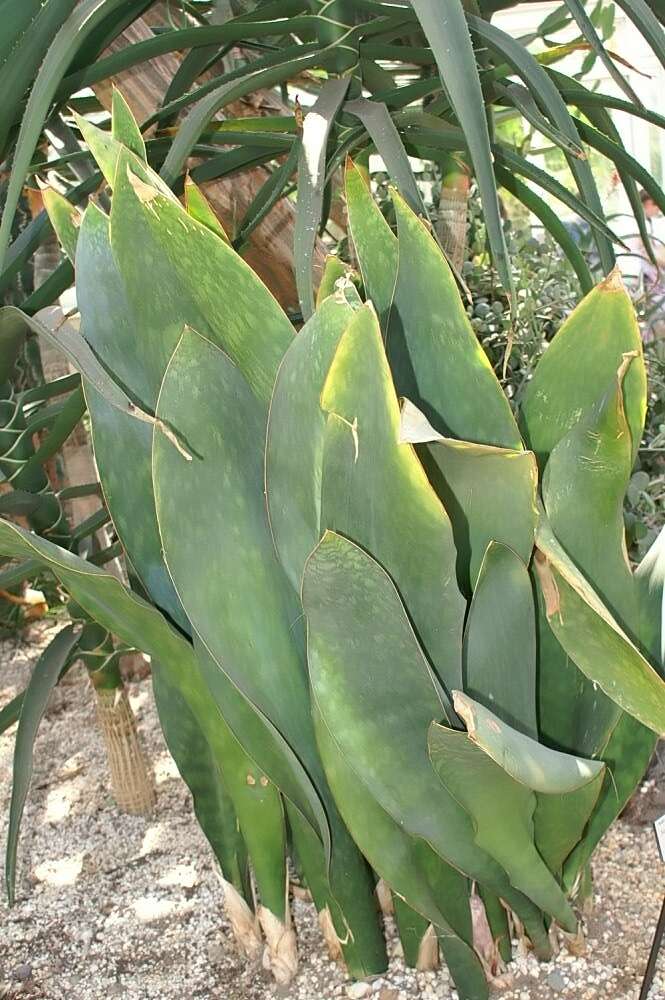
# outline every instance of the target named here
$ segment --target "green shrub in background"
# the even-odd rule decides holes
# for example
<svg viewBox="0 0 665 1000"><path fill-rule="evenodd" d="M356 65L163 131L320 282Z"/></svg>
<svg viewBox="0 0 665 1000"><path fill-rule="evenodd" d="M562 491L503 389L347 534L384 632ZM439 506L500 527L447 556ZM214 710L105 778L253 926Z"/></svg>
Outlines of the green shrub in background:
<svg viewBox="0 0 665 1000"><path fill-rule="evenodd" d="M265 943L267 964L283 983L295 973L298 957L288 904L287 853L296 854L331 946L356 978L384 970L387 961L373 889L378 875L391 888L407 962L441 950L462 1000L486 1000L488 971L509 955L510 916L541 958L549 957L551 923L575 933L592 851L639 783L665 719L665 685L661 677L662 543L657 541L634 574L625 556L622 504L641 439L646 405L646 376L635 312L616 272L591 291L559 329L513 411L475 335L448 265L425 225L395 193L396 236L387 226L359 171L350 164L345 178L350 227L366 302L349 281L325 275L317 309L298 334L260 281L229 246L199 190L190 183L184 208L145 163L138 132L120 105L113 136L89 129L87 138L113 191L110 217L92 203L81 220L64 200L52 199L50 216L75 263L83 332L62 343L81 369L97 461L110 516L149 601L67 550L5 521L0 522L0 553L46 564L91 618L152 657L155 696L167 743L194 796L196 815L221 864L235 935L250 955ZM492 951L481 951L472 912L490 923Z"/></svg>

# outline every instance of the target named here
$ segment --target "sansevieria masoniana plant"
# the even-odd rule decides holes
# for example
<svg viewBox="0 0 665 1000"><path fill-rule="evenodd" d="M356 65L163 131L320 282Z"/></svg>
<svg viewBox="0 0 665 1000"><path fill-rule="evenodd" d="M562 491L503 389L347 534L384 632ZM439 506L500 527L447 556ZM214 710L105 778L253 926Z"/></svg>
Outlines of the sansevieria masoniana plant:
<svg viewBox="0 0 665 1000"><path fill-rule="evenodd" d="M662 542L634 573L624 550L622 501L643 427L646 382L640 339L630 301L615 273L592 290L562 327L538 366L516 419L470 326L449 266L427 227L395 192L396 236L384 221L359 170L348 164L345 195L364 294L348 279L324 280L315 314L297 334L268 291L226 241L200 190L189 184L184 208L146 164L139 133L124 114L111 135L88 128L87 137L112 192L110 216L92 202L81 219L69 205L51 198L51 219L75 265L82 334L62 344L80 367L102 487L113 523L149 601L75 555L6 521L0 525L0 552L43 562L94 620L152 657L154 689L164 733L224 874L227 906L238 939L250 956L261 952L280 982L295 974L298 959L288 900L287 857L292 856L313 898L329 945L356 978L381 972L387 963L375 891L378 878L391 890L407 962L433 965L439 950L463 1000L481 1000L517 933L544 959L551 953L554 926L575 934L593 849L636 788L665 720L661 641L663 570Z"/></svg>

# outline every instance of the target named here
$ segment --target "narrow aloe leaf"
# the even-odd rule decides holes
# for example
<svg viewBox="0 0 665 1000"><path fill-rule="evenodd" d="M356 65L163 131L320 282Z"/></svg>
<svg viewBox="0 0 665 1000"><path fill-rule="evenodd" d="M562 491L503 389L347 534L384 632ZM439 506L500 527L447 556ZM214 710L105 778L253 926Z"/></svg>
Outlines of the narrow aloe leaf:
<svg viewBox="0 0 665 1000"><path fill-rule="evenodd" d="M513 550L497 542L490 542L483 559L469 610L464 633L464 690L472 698L491 710L510 726L533 739L537 739L536 698L536 625L532 587L527 567Z"/></svg>
<svg viewBox="0 0 665 1000"><path fill-rule="evenodd" d="M345 172L345 188L349 227L363 281L366 298L374 304L384 334L387 328L388 317L393 298L397 273L397 239L390 229L373 197L362 171L349 158Z"/></svg>
<svg viewBox="0 0 665 1000"><path fill-rule="evenodd" d="M223 106L261 88L268 88L293 77L302 71L321 64L321 55L318 45L295 47L294 58L283 61L284 52L278 51L270 60L272 64L259 68L250 63L251 70L243 69L240 79L215 84L211 92L203 95L183 120L177 133L161 172L167 183L172 183L179 174L205 126ZM164 108L162 112L174 111L180 102L176 101Z"/></svg>
<svg viewBox="0 0 665 1000"><path fill-rule="evenodd" d="M141 160L146 161L146 149L143 137L136 121L127 103L119 89L114 88L112 98L112 134L113 138L136 154Z"/></svg>
<svg viewBox="0 0 665 1000"><path fill-rule="evenodd" d="M441 78L465 135L480 190L490 245L501 282L506 290L512 294L512 276L503 232L493 171L489 132L475 54L470 37L465 10L460 0L452 0L444 5L434 0L414 0L413 6L435 57Z"/></svg>
<svg viewBox="0 0 665 1000"><path fill-rule="evenodd" d="M495 163L495 172L498 182L526 206L528 210L536 216L561 248L577 275L582 292L586 294L592 290L594 282L585 257L554 210L528 186L520 181L514 174Z"/></svg>
<svg viewBox="0 0 665 1000"><path fill-rule="evenodd" d="M227 243L231 243L221 223L203 192L189 176L185 179L185 206L188 214L199 223L209 229Z"/></svg>
<svg viewBox="0 0 665 1000"><path fill-rule="evenodd" d="M74 10L59 30L48 49L32 88L17 140L10 178L0 225L0 269L4 260L6 249L9 242L14 216L21 194L26 174L49 110L55 92L75 53L105 17L121 7L126 0L84 0Z"/></svg>
<svg viewBox="0 0 665 1000"><path fill-rule="evenodd" d="M566 5L571 13L583 35L589 43L591 48L603 65L611 78L626 95L630 101L639 106L642 102L618 68L610 54L606 49L594 26L581 0L565 0Z"/></svg>
<svg viewBox="0 0 665 1000"><path fill-rule="evenodd" d="M520 412L520 423L527 442L536 454L541 467L558 441L569 431L581 414L597 401L614 378L624 354L636 351L641 354L641 339L632 303L616 270L587 295L563 324L540 361L525 391ZM628 372L624 380L624 389L626 416L631 433L633 455L638 450L645 414L645 377L642 365L635 364Z"/></svg>
<svg viewBox="0 0 665 1000"><path fill-rule="evenodd" d="M662 22L662 10L660 10L660 20L655 12L659 7L654 3L654 11L645 0L617 0L618 4L632 20L640 32L649 44L663 67L665 68L665 37Z"/></svg>
<svg viewBox="0 0 665 1000"><path fill-rule="evenodd" d="M488 21L473 15L469 15L469 24L475 33L514 68L554 125L574 143L579 144L579 134L562 98L546 71L521 43ZM603 220L604 216L602 204L590 166L586 159L567 154L568 164L576 182L582 200ZM614 265L615 260L611 244L608 240L594 233L603 269L608 273Z"/></svg>
<svg viewBox="0 0 665 1000"><path fill-rule="evenodd" d="M331 129L350 83L350 76L329 80L324 84L317 100L305 117L298 166L298 193L296 222L294 232L294 255L296 283L303 317L308 320L315 308L313 261L317 233L322 219L323 198L325 182L326 149Z"/></svg>
<svg viewBox="0 0 665 1000"><path fill-rule="evenodd" d="M530 180L565 205L589 224L597 239L603 237L610 243L617 243L624 248L628 248L610 227L602 216L582 197L578 197L552 175L505 144L496 142L493 147L496 161L499 165Z"/></svg>
<svg viewBox="0 0 665 1000"><path fill-rule="evenodd" d="M80 210L73 205L68 199L52 188L47 188L42 193L44 206L58 239L70 260L74 263L79 229L81 224L82 216Z"/></svg>
<svg viewBox="0 0 665 1000"><path fill-rule="evenodd" d="M315 704L314 715L318 743L328 779L343 817L356 842L376 872L419 913L436 926L441 938L447 942L446 959L460 996L468 1000L487 1000L489 993L484 973L462 926L456 933L441 908L433 890L426 865L432 850L424 842L413 839L389 813L370 795L338 744L335 736ZM443 902L445 911L453 905L457 911L466 900L461 879L455 894L448 893ZM452 879L457 874L450 868Z"/></svg>
<svg viewBox="0 0 665 1000"><path fill-rule="evenodd" d="M516 781L464 733L433 724L429 732L429 750L433 768L446 788L464 807L473 819L475 843L499 862L507 871L512 883L544 910L554 916L564 928L572 932L576 929L577 920L561 889L539 855L535 845L533 819L537 800L533 791Z"/></svg>
<svg viewBox="0 0 665 1000"><path fill-rule="evenodd" d="M537 515L536 496L538 480L537 469L533 453L522 450L506 449L443 437L434 430L421 412L409 400L404 400L402 406L401 440L419 445L418 451L431 482L450 516L457 550L457 576L463 593L471 595L487 548L492 540L511 548L527 564L533 547Z"/></svg>
<svg viewBox="0 0 665 1000"><path fill-rule="evenodd" d="M272 536L283 568L295 591L299 594L305 560L320 538L321 496L321 474L324 436L327 419L320 405L321 392L338 343L354 313L354 306L343 293L335 293L326 300L293 340L278 370L270 407L266 446L266 491Z"/></svg>
<svg viewBox="0 0 665 1000"><path fill-rule="evenodd" d="M401 138L385 104L376 101L359 98L345 104L344 110L354 115L362 122L396 187L414 212L425 217L427 213Z"/></svg>
<svg viewBox="0 0 665 1000"><path fill-rule="evenodd" d="M79 640L81 633L73 626L68 626L55 637L41 655L35 666L25 691L21 705L14 751L12 786L6 846L5 878L9 904L13 905L15 897L16 863L19 832L32 774L34 742L51 693L67 661Z"/></svg>
<svg viewBox="0 0 665 1000"><path fill-rule="evenodd" d="M211 733L206 734L199 720L180 691L172 665L153 663L151 672L153 689L160 723L168 747L180 774L192 794L194 811L196 818L214 853L225 879L234 885L247 902L251 900L246 849L239 830L232 800L222 778L219 761L209 740ZM204 708L206 691L203 687L203 697L196 701ZM215 715L209 711L205 715L211 715L214 725Z"/></svg>
<svg viewBox="0 0 665 1000"><path fill-rule="evenodd" d="M441 433L487 444L521 448L521 440L510 407L487 358L473 331L458 292L453 275L440 249L423 223L396 193L393 199L398 223L398 246L399 260L395 292L387 336L387 350L398 393L409 398Z"/></svg>
<svg viewBox="0 0 665 1000"><path fill-rule="evenodd" d="M625 152L625 148L618 130L609 111L613 105L613 100L608 97L605 104L597 102L595 93L588 90L579 82L559 73L550 70L550 75L567 102L577 104L593 126L620 147L619 158L613 157L620 180L623 185L639 230L640 236L651 259L655 261L648 227L634 174L634 169L629 169L621 151ZM626 102L618 102L624 105L628 112L639 111L634 104ZM656 124L665 125L665 120ZM643 106L642 111L648 115Z"/></svg>
<svg viewBox="0 0 665 1000"><path fill-rule="evenodd" d="M0 711L0 735L4 732L18 721L20 714L25 692L22 691L9 701L5 703Z"/></svg>
<svg viewBox="0 0 665 1000"><path fill-rule="evenodd" d="M383 346L378 321L371 305L366 305L354 315L339 342L321 393L321 407L329 415L325 431L321 493L322 527L332 529L356 542L377 559L394 581L407 608L421 644L448 692L461 685L461 639L465 605L455 581L455 550L450 522L445 510L431 486L410 443L400 443L400 410Z"/></svg>
<svg viewBox="0 0 665 1000"><path fill-rule="evenodd" d="M395 586L380 565L354 543L328 530L308 561L303 581L303 601L308 623L308 660L313 699L323 727L334 736L335 747L345 769L351 768L361 801L371 798L409 836L426 841L443 860L498 893L531 925L530 933L538 939L538 909L512 887L503 869L474 843L471 818L437 780L427 754L427 731L431 721L446 717L442 692L419 646ZM339 803L353 835L357 836L348 814ZM317 736L321 747L321 729L317 721ZM390 743L385 742L386 730L391 732ZM377 633L376 621L383 623Z"/></svg>
<svg viewBox="0 0 665 1000"><path fill-rule="evenodd" d="M537 527L536 542L539 550L536 559L539 581L545 601L547 619L559 642L582 672L593 682L621 709L658 734L665 732L665 682L644 658L623 631L588 583L560 546L543 516Z"/></svg>
<svg viewBox="0 0 665 1000"><path fill-rule="evenodd" d="M0 159L4 160L7 149L7 140L20 109L21 103L47 53L54 36L70 15L75 5L75 0L51 0L47 3L34 3L30 1L12 5L14 12L4 8L1 13L3 28L3 49L6 43L9 49L0 65L0 88L5 97L0 114ZM29 19L27 24L23 17Z"/></svg>
<svg viewBox="0 0 665 1000"><path fill-rule="evenodd" d="M234 245L239 249L285 193L289 181L297 167L300 151L301 140L297 138L292 144L287 157L270 175L268 179L254 198L241 222L238 226Z"/></svg>
<svg viewBox="0 0 665 1000"><path fill-rule="evenodd" d="M550 139L566 152L579 158L584 158L586 154L580 142L565 134L548 120L540 111L534 99L528 89L520 84L513 83L504 88L501 84L495 84L497 93L507 99L538 132Z"/></svg>

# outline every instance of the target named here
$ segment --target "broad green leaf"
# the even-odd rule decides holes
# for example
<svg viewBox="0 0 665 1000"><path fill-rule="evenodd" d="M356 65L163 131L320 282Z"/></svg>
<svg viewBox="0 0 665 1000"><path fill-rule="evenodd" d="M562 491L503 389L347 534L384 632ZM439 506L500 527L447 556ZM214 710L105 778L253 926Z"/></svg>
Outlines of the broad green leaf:
<svg viewBox="0 0 665 1000"><path fill-rule="evenodd" d="M354 543L328 530L308 561L303 580L303 602L308 624L308 659L313 699L322 724L334 735L335 746L345 767L352 770L363 803L370 796L409 836L426 841L443 860L498 893L530 926L529 934L538 939L539 914L535 906L513 888L502 868L474 844L471 818L437 780L427 754L427 732L431 721L445 717L445 707L441 690L419 646L395 586L380 565ZM340 806L352 833L356 836L350 817ZM321 740L320 726L317 721L317 736Z"/></svg>
<svg viewBox="0 0 665 1000"><path fill-rule="evenodd" d="M566 930L574 931L577 923L574 913L553 876L538 853L534 840L533 818L536 805L536 797L532 790L516 781L465 733L434 724L429 730L429 750L433 767L445 787L464 807L473 819L475 843L499 862L507 871L512 883L544 910L553 915Z"/></svg>
<svg viewBox="0 0 665 1000"><path fill-rule="evenodd" d="M424 416L409 400L405 399L402 405L401 439L420 446L418 451L430 479L450 516L457 550L457 574L462 592L471 595L487 548L492 540L510 547L525 563L529 562L533 546L537 515L536 498L538 479L536 463L532 452L500 448L444 437L436 432Z"/></svg>
<svg viewBox="0 0 665 1000"><path fill-rule="evenodd" d="M455 579L455 550L450 522L410 443L400 443L400 410L383 346L378 321L371 304L357 311L340 339L321 393L321 408L329 414L324 436L321 525L351 539L372 555L390 575L401 595L421 644L447 691L460 687L462 677L461 640L465 605Z"/></svg>
<svg viewBox="0 0 665 1000"><path fill-rule="evenodd" d="M191 329L185 329L167 368L156 411L188 439L194 457L190 463L175 448L163 449L163 435L154 436L153 475L158 520L167 565L203 648L292 750L300 787L313 784L325 807L331 830L330 878L332 891L350 924L363 903L349 898L346 868L357 864L346 833L340 824L327 789L315 745L303 651L301 613L294 594L278 562L268 526L263 489L264 408L227 355ZM368 960L380 967L384 948L375 932L375 947ZM207 574L199 573L201 558L206 560ZM216 496L212 508L207 500L212 495ZM190 514L183 522L182 509Z"/></svg>
<svg viewBox="0 0 665 1000"><path fill-rule="evenodd" d="M463 653L464 691L472 698L491 710L510 726L537 740L536 697L536 626L532 586L526 565L513 550L497 542L490 542L482 562L465 625Z"/></svg>
<svg viewBox="0 0 665 1000"><path fill-rule="evenodd" d="M34 742L51 693L80 638L80 631L73 626L68 626L55 637L41 655L35 666L23 696L16 735L13 763L12 789L9 814L6 849L5 877L9 904L13 906L15 895L16 861L20 825L32 775ZM5 525L1 522L0 529Z"/></svg>
<svg viewBox="0 0 665 1000"><path fill-rule="evenodd" d="M665 669L665 529L661 529L659 534L642 560L635 573L635 582L638 595L638 602L640 613L639 639L655 663Z"/></svg>
<svg viewBox="0 0 665 1000"><path fill-rule="evenodd" d="M320 405L321 392L339 341L354 313L354 307L343 293L336 293L325 300L314 315L292 341L277 372L270 408L266 444L266 491L272 536L283 568L296 592L300 592L302 573L306 559L320 538L321 486L324 435L327 419Z"/></svg>
<svg viewBox="0 0 665 1000"><path fill-rule="evenodd" d="M394 918L403 952L405 965L413 968L417 967L421 945L431 926L430 921L406 903L401 896L393 893Z"/></svg>
<svg viewBox="0 0 665 1000"><path fill-rule="evenodd" d="M158 521L167 565L192 625L215 659L222 662L252 702L264 712L307 764L313 750L305 671L299 655L298 611L275 555L265 513L261 445L265 432L261 403L252 394L240 371L219 348L191 329L183 331L165 373L156 411L188 440L194 456L190 462L159 435L154 439L153 478ZM207 573L200 574L200 559L206 559Z"/></svg>
<svg viewBox="0 0 665 1000"><path fill-rule="evenodd" d="M421 220L408 207L396 193L393 197L398 224L398 272L387 337L387 350L398 393L409 398L441 433L482 443L520 449L521 441L510 407L487 358L472 329L459 295L452 272L441 251Z"/></svg>
<svg viewBox="0 0 665 1000"><path fill-rule="evenodd" d="M202 729L214 740L215 747L219 747L220 717L210 713L215 704L223 707L225 719L228 708L232 718L234 736L238 742L247 738L253 752L257 727L260 723L251 707L215 663L214 672L227 683L222 688L222 698L218 698L220 689L216 684L210 685L209 666L203 658L200 668L214 698L213 704L200 683L199 668L191 646L156 609L125 588L117 578L63 549L8 522L0 520L0 553L15 557L36 557L44 567L52 570L74 599L92 617L128 645L144 650L167 676L167 681L176 685Z"/></svg>
<svg viewBox="0 0 665 1000"><path fill-rule="evenodd" d="M486 1000L488 993L487 983L481 966L472 949L468 926L458 919L456 932L444 912L451 911L454 918L468 903L464 883L453 869L449 868L453 891L438 900L433 889L427 868L428 855L433 853L426 843L413 839L402 827L372 796L340 747L329 725L315 703L314 716L318 744L328 780L345 822L362 852L379 875L419 913L436 926L444 954L460 996L468 1000Z"/></svg>
<svg viewBox="0 0 665 1000"><path fill-rule="evenodd" d="M116 182L118 163L121 158L131 165L135 175L145 183L157 188L164 197L172 201L178 202L173 193L157 174L148 167L143 157L127 146L113 133L98 127L82 116L74 115L76 122L83 138L99 167L107 184L113 189Z"/></svg>
<svg viewBox="0 0 665 1000"><path fill-rule="evenodd" d="M362 978L385 971L388 962L378 917L374 885L374 876L339 817L336 821L337 828L334 836L336 861L342 860L345 891L339 903L332 890L330 872L322 845L310 826L304 823L301 814L287 804L289 823L297 854L318 912L328 909L344 958L349 975L355 978ZM340 881L334 883L339 887Z"/></svg>
<svg viewBox="0 0 665 1000"><path fill-rule="evenodd" d="M195 327L203 336L218 344L238 366L259 400L268 405L278 365L294 334L291 324L269 291L243 260L218 236L191 218L181 206L142 182L133 171L129 154L123 153L119 159L111 215L111 242L136 326L142 333L141 341L147 345L143 360L137 359L135 380L140 372L150 396L138 395L149 406L154 406L167 362L186 324ZM146 283L146 268L151 280Z"/></svg>
<svg viewBox="0 0 665 1000"><path fill-rule="evenodd" d="M539 551L536 555L536 566L545 604L547 619L558 641L582 672L593 682L621 709L658 734L665 732L665 682L643 657L620 627L589 584L566 554L554 536L545 518L541 517L537 528L536 543Z"/></svg>
<svg viewBox="0 0 665 1000"><path fill-rule="evenodd" d="M191 792L196 818L218 861L224 878L236 887L243 897L250 903L251 897L248 865L245 846L238 828L236 815L231 798L222 778L219 761L209 740L214 735L211 729L207 735L179 688L177 674L172 665L153 662L151 673L153 690L161 727L169 750L183 779ZM207 693L203 687L202 697L196 702L204 711ZM206 712L214 722L215 706L211 703L212 712Z"/></svg>
<svg viewBox="0 0 665 1000"><path fill-rule="evenodd" d="M585 830L583 838L573 851L564 866L564 884L568 890L572 889L580 873L588 862L594 850L611 825L624 808L643 778L656 745L655 734L625 712L619 714L619 718L603 751L603 759L606 764L607 772L600 798Z"/></svg>
<svg viewBox="0 0 665 1000"><path fill-rule="evenodd" d="M282 921L286 922L286 864L285 857L286 843L283 810L279 792L243 747L227 724L207 689L198 664L188 677L194 713L180 691L178 673L173 664L159 664L152 676L160 719L169 748L194 797L197 817L218 858L225 879L233 883L252 906L248 875L244 868L245 843L250 856L262 903Z"/></svg>
<svg viewBox="0 0 665 1000"><path fill-rule="evenodd" d="M564 861L581 839L593 810L597 803L606 773L604 763L557 752L542 745L500 722L493 714L458 692L454 698L457 711L467 724L469 737L514 779L537 793L533 817L535 845L551 872L559 873Z"/></svg>
<svg viewBox="0 0 665 1000"><path fill-rule="evenodd" d="M132 113L120 90L114 87L112 98L112 135L114 139L129 149L142 160L146 162L146 151L144 139Z"/></svg>
<svg viewBox="0 0 665 1000"><path fill-rule="evenodd" d="M599 399L615 376L624 354L636 351L641 358L641 339L632 303L623 285L618 270L614 272L585 297L561 327L538 364L524 394L520 412L520 423L528 443L535 453L541 468L556 444L571 428L583 413ZM646 380L642 363L634 363L624 378L624 390L626 417L631 432L632 454L636 455L641 437L646 407Z"/></svg>
<svg viewBox="0 0 665 1000"><path fill-rule="evenodd" d="M80 211L66 198L53 188L48 188L42 191L43 203L54 230L68 257L73 262L75 258L78 233L82 217Z"/></svg>
<svg viewBox="0 0 665 1000"><path fill-rule="evenodd" d="M83 389L91 418L91 432L96 461L107 505L117 531L135 570L152 599L187 631L187 621L163 562L153 498L151 465L152 427L119 411L86 378ZM139 327L133 316L110 245L109 220L95 204L91 203L85 213L77 246L77 291L83 335L106 367L139 398L149 398L149 378L142 373L149 371L151 362L150 344L145 337L135 335Z"/></svg>
<svg viewBox="0 0 665 1000"><path fill-rule="evenodd" d="M323 272L317 293L316 308L319 309L324 300L335 293L337 282L342 279L346 279L351 280L351 275L355 274L349 268L338 256L330 254L326 258Z"/></svg>
<svg viewBox="0 0 665 1000"><path fill-rule="evenodd" d="M469 739L475 743L500 767L514 780L535 792L553 795L564 795L578 790L598 777L604 770L604 762L585 759L551 749L539 743L535 739L507 724L479 702L460 692L456 692L454 697L457 710L467 727Z"/></svg>
<svg viewBox="0 0 665 1000"><path fill-rule="evenodd" d="M230 243L229 239L221 223L201 189L196 185L192 179L188 176L185 181L184 193L186 210L190 216L202 225L209 229L225 242Z"/></svg>
<svg viewBox="0 0 665 1000"><path fill-rule="evenodd" d="M326 149L329 135L350 83L350 76L333 78L325 82L315 103L305 116L298 165L298 192L296 221L294 229L294 259L296 283L303 319L310 319L315 307L313 261L317 233L322 220L323 200L325 181Z"/></svg>
<svg viewBox="0 0 665 1000"><path fill-rule="evenodd" d="M626 551L623 503L631 472L633 459L632 440L625 409L623 387L634 364L638 369L640 380L644 378L643 358L626 354L615 376L600 399L578 420L552 450L543 475L543 500L552 531L565 551L574 557L575 563L613 614L634 636L636 621L636 593Z"/></svg>
<svg viewBox="0 0 665 1000"><path fill-rule="evenodd" d="M390 229L372 195L360 169L349 158L345 172L345 187L349 227L364 285L366 298L372 302L381 322L382 330L386 332L389 312L393 299L397 269L397 239Z"/></svg>

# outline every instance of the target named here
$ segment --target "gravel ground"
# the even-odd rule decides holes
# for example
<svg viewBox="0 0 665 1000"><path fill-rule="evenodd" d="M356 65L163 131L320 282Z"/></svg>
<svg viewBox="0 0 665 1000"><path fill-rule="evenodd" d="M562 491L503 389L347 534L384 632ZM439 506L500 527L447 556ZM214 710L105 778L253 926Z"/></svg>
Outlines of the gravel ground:
<svg viewBox="0 0 665 1000"><path fill-rule="evenodd" d="M143 739L155 767L159 801L152 817L138 818L118 814L110 797L104 755L96 728L93 699L84 672L76 668L54 692L36 744L34 775L20 845L17 904L10 910L0 902L0 999L27 996L52 1000L99 1000L110 996L130 1000L202 998L225 1000L316 1000L333 997L384 1000L452 1000L457 997L445 971L421 974L405 968L389 927L391 958L388 974L370 984L350 984L340 967L322 957L321 943L312 908L299 900L293 905L301 956L300 972L294 984L280 991L260 970L248 969L235 953L223 910L222 892L208 847L192 816L190 799L161 738L148 679L130 684L130 696ZM551 964L540 965L529 956L513 963L513 983L496 994L506 1000L593 1000L636 1000L665 885L651 828L620 822L607 836L595 860L595 910L589 921L585 955L577 957L563 950ZM0 706L23 686L35 657L35 640L45 642L54 632L42 625L32 629L31 644L9 639L0 645ZM14 728L0 738L0 844L4 844L9 797ZM665 1000L665 949L649 1000Z"/></svg>

